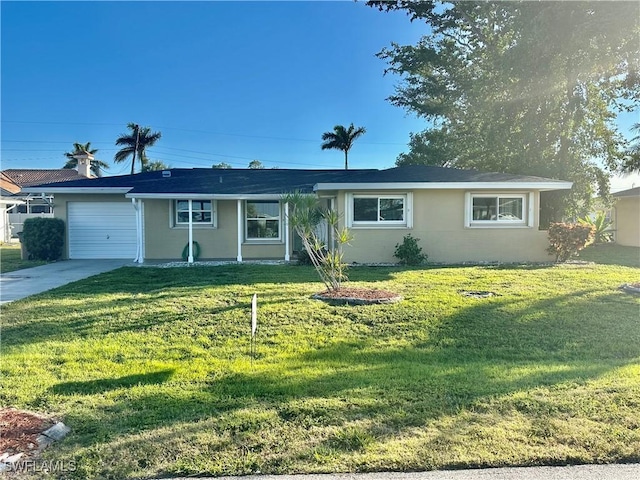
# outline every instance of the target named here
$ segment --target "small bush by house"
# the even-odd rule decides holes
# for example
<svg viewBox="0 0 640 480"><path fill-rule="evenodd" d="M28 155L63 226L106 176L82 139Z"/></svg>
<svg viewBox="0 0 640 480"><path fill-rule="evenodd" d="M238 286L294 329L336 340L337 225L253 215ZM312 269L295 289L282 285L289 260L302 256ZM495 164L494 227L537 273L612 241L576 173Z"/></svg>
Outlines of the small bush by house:
<svg viewBox="0 0 640 480"><path fill-rule="evenodd" d="M30 259L50 261L58 259L62 257L65 231L64 223L61 219L53 218L31 218L26 220L25 219L21 240L24 244L26 249L29 253Z"/></svg>
<svg viewBox="0 0 640 480"><path fill-rule="evenodd" d="M593 239L595 228L593 225L583 224L557 223L552 223L549 227L548 233L550 245L547 249L549 253L555 255L555 262L564 262L584 248Z"/></svg>
<svg viewBox="0 0 640 480"><path fill-rule="evenodd" d="M394 256L399 259L399 263L402 265L419 265L425 263L428 257L426 253L423 253L422 248L418 244L419 239L416 239L409 234L404 236L402 243L396 244Z"/></svg>

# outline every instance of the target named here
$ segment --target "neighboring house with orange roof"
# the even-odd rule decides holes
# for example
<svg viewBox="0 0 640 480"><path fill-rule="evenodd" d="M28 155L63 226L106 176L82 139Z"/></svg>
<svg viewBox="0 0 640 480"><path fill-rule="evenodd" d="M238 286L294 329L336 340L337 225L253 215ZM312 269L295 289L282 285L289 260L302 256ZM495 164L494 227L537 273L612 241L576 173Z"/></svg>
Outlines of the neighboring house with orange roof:
<svg viewBox="0 0 640 480"><path fill-rule="evenodd" d="M7 242L11 237L11 230L8 216L8 212L15 208L19 205L25 203L21 200L20 200L14 196L20 192L21 188L12 181L4 172L0 172L0 242Z"/></svg>
<svg viewBox="0 0 640 480"><path fill-rule="evenodd" d="M92 175L85 169L86 176L73 169L8 169L0 172L0 241L7 242L21 232L24 220L33 217L53 217L53 195L30 193L24 193L23 189L38 185L42 185L77 180L85 180Z"/></svg>

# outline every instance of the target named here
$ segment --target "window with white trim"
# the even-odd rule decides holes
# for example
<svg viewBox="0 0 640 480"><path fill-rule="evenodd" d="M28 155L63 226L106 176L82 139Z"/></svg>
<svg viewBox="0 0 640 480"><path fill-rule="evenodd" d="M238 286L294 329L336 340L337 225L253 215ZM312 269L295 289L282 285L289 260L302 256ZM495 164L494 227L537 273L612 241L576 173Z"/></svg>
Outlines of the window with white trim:
<svg viewBox="0 0 640 480"><path fill-rule="evenodd" d="M281 213L280 202L276 200L245 201L245 231L247 240L279 240L281 237Z"/></svg>
<svg viewBox="0 0 640 480"><path fill-rule="evenodd" d="M407 225L407 200L406 195L353 195L352 200L352 225Z"/></svg>
<svg viewBox="0 0 640 480"><path fill-rule="evenodd" d="M204 225L215 226L215 202L211 200L192 200L192 224L197 225ZM173 202L174 220L176 226L180 225L181 226L189 224L189 200L176 200Z"/></svg>
<svg viewBox="0 0 640 480"><path fill-rule="evenodd" d="M359 228L413 228L412 211L412 192L404 193L369 193L365 194L349 193L345 195L346 204L345 207L347 223L348 227Z"/></svg>
<svg viewBox="0 0 640 480"><path fill-rule="evenodd" d="M526 205L526 195L522 194L471 194L470 200L471 204L471 215L470 217L471 225L497 225L501 224L508 225L523 225L527 223L526 216L527 212Z"/></svg>

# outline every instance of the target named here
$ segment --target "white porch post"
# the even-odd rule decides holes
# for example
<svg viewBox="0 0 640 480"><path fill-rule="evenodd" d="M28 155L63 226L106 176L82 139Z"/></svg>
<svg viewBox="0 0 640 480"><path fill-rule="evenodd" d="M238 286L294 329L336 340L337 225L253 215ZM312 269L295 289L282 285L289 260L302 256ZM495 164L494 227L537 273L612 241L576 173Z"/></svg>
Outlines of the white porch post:
<svg viewBox="0 0 640 480"><path fill-rule="evenodd" d="M193 255L193 232L192 209L192 201L190 198L188 201L189 220L188 225L188 263L193 263L194 260Z"/></svg>
<svg viewBox="0 0 640 480"><path fill-rule="evenodd" d="M238 199L237 202L237 261L242 263L242 236L243 238L242 232L243 228L242 207L242 200Z"/></svg>
<svg viewBox="0 0 640 480"><path fill-rule="evenodd" d="M285 221L285 256L284 260L288 262L290 259L290 242L289 219L289 204L287 201L284 205Z"/></svg>

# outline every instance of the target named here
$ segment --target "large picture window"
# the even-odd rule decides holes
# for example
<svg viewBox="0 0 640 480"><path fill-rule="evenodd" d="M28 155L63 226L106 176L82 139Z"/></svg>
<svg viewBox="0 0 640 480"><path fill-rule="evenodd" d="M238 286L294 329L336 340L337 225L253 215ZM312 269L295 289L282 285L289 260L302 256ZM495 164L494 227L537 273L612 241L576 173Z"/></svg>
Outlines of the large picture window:
<svg viewBox="0 0 640 480"><path fill-rule="evenodd" d="M406 198L404 195L390 196L365 196L353 195L353 224L379 224L402 225L406 225Z"/></svg>
<svg viewBox="0 0 640 480"><path fill-rule="evenodd" d="M214 211L213 206L214 202L210 200L192 200L192 223L200 225L205 224L210 225L214 225ZM189 200L175 200L174 204L175 218L175 225L188 225L189 221Z"/></svg>
<svg viewBox="0 0 640 480"><path fill-rule="evenodd" d="M246 236L247 240L273 240L280 239L281 222L280 205L279 201L246 201Z"/></svg>
<svg viewBox="0 0 640 480"><path fill-rule="evenodd" d="M525 195L472 195L471 199L472 205L471 220L473 223L486 224L524 224L526 220L525 199Z"/></svg>

